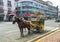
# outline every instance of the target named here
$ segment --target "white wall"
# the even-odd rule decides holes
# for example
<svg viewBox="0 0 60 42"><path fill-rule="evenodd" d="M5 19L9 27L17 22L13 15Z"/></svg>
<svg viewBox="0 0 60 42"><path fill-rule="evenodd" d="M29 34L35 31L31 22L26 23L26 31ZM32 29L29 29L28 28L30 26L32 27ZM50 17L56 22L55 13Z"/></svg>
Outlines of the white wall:
<svg viewBox="0 0 60 42"><path fill-rule="evenodd" d="M5 20L8 18L6 16L8 11L7 2L9 0L3 0L4 6L3 5L4 12L4 16L5 14L4 19ZM15 0L10 0L12 5L11 11L12 9L13 13L15 9Z"/></svg>
<svg viewBox="0 0 60 42"><path fill-rule="evenodd" d="M4 13L5 17L4 15L4 20L6 20L6 16L8 11L7 12L8 9L7 4L7 0L3 0L4 5L3 10L4 8Z"/></svg>
<svg viewBox="0 0 60 42"><path fill-rule="evenodd" d="M12 7L12 11L15 11L15 0L11 0Z"/></svg>

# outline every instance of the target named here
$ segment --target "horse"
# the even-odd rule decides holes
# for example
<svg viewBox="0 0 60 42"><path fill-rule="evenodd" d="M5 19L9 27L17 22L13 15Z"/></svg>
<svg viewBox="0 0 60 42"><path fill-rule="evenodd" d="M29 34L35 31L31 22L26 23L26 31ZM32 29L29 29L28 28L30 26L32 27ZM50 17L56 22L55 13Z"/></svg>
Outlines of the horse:
<svg viewBox="0 0 60 42"><path fill-rule="evenodd" d="M24 37L23 30L25 28L29 29L28 30L28 36L30 33L30 22L23 21L23 20L16 17L15 16L15 20L13 22L14 25L16 21L17 22L19 29L21 33L21 36Z"/></svg>

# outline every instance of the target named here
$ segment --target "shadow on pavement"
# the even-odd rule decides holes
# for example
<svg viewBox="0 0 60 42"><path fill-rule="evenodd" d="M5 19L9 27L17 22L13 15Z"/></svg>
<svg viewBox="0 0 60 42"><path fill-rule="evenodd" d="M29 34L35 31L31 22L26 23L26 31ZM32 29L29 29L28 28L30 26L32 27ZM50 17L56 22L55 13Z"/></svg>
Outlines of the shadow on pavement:
<svg viewBox="0 0 60 42"><path fill-rule="evenodd" d="M44 30L43 32L37 33L31 33L30 35L26 35L23 37L18 38L15 40L19 40L27 39L31 38L29 39L34 39L35 38L48 32L50 31Z"/></svg>

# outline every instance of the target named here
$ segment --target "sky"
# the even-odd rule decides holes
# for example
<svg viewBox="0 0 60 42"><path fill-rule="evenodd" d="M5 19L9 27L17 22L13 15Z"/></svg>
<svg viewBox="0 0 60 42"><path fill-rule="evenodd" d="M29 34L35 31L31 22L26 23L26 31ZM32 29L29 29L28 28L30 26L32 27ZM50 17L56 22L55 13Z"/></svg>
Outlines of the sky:
<svg viewBox="0 0 60 42"><path fill-rule="evenodd" d="M58 5L60 11L60 0L42 0L45 1L51 1L53 4L53 6L57 6Z"/></svg>

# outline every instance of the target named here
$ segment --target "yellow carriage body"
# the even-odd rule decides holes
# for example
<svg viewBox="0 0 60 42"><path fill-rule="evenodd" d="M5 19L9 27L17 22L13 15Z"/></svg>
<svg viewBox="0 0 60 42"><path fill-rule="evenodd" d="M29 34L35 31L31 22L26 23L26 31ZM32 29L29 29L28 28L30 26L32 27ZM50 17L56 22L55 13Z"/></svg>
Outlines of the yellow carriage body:
<svg viewBox="0 0 60 42"><path fill-rule="evenodd" d="M34 12L34 14L30 14L34 16L31 16L31 23L30 21L31 27L30 25L31 29L34 29L35 26L37 30L37 28L39 28L38 31L40 32L44 31L44 18L43 20L44 16L44 15L40 13ZM40 23L39 24L39 22L40 22Z"/></svg>

